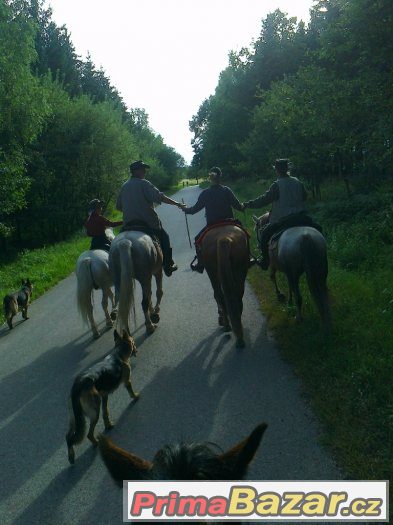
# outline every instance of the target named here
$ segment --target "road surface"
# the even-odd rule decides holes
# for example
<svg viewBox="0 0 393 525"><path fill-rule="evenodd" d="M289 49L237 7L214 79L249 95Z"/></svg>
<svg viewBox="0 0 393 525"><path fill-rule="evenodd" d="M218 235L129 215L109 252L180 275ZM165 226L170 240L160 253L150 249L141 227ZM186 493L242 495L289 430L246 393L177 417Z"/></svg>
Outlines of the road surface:
<svg viewBox="0 0 393 525"><path fill-rule="evenodd" d="M109 409L116 427L109 433L116 443L148 459L165 443L183 440L214 441L226 449L243 438L260 422L266 421L269 426L249 474L248 479L339 479L340 475L328 453L319 446L318 426L301 392L301 385L288 364L283 361L274 342L266 333L266 322L253 291L247 285L243 321L247 348L240 350L235 348L234 338L223 333L217 324L216 305L207 275L191 272L189 265L193 255L188 243L183 212L172 206L163 205L158 208L163 223L170 234L179 270L170 278L165 278L160 326L152 336L145 338L139 293L135 336L139 354L132 359L133 383L142 396L138 403L132 404L123 386L109 397ZM83 369L104 356L113 347L113 331L107 331L99 340L92 340L90 331L78 318L75 297L76 280L74 273L32 304L29 321L21 322L19 313L14 331L0 327L0 450L1 472L0 495L0 523L23 525L110 525L122 523L122 492L114 486L97 453L87 440L76 448L76 461L73 467L68 464L65 437L68 424L67 401L74 376ZM195 202L200 191L199 187L188 187L174 197L190 204ZM204 225L203 212L189 218L191 236L195 235ZM102 331L105 325L97 291L96 312ZM96 430L103 431L101 419Z"/></svg>

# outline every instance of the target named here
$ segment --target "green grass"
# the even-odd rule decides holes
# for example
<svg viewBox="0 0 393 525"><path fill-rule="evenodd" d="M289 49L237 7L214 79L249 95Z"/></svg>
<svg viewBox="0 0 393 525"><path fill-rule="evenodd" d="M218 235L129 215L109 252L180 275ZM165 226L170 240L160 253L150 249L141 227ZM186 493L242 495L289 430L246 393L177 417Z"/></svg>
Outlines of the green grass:
<svg viewBox="0 0 393 525"><path fill-rule="evenodd" d="M80 234L73 236L70 240L62 242L52 246L22 252L12 261L0 263L0 295L2 299L7 293L18 290L21 285L21 279L29 278L33 284L33 300L41 295L71 273L75 268L76 261L81 252L88 248L90 243L88 238L84 235ZM4 322L3 310L0 313L0 321Z"/></svg>
<svg viewBox="0 0 393 525"><path fill-rule="evenodd" d="M355 479L389 479L393 469L393 292L392 198L393 188L390 184L366 194L356 194L349 199L333 184L324 188L324 202L309 202L313 216L322 224L328 241L329 261L329 275L328 282L332 303L333 328L329 338L323 334L317 313L303 278L301 288L304 301L304 324L295 324L293 308L278 303L268 274L255 267L249 274L249 279L260 300L265 314L285 357L289 360L300 377L324 428L324 440L333 450L336 457L349 476ZM228 183L242 201L261 194L269 184L236 182ZM253 232L251 213L248 209L246 214L237 214L245 225ZM279 276L279 286L287 291L285 276ZM251 243L256 250L255 235ZM265 210L257 210L258 215Z"/></svg>

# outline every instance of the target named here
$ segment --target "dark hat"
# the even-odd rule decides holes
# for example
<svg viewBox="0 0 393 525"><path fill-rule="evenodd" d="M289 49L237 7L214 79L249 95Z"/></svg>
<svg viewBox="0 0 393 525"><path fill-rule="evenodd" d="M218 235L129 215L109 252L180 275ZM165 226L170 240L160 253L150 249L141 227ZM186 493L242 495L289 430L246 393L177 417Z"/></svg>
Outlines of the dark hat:
<svg viewBox="0 0 393 525"><path fill-rule="evenodd" d="M288 172L289 168L289 160L287 159L276 159L273 168L276 169L281 172Z"/></svg>
<svg viewBox="0 0 393 525"><path fill-rule="evenodd" d="M99 207L102 207L104 204L104 202L96 198L89 202L88 209L89 211L93 211Z"/></svg>
<svg viewBox="0 0 393 525"><path fill-rule="evenodd" d="M212 167L209 171L209 173L213 173L217 175L219 177L223 176L222 175L222 172L220 168L218 167Z"/></svg>
<svg viewBox="0 0 393 525"><path fill-rule="evenodd" d="M136 161L131 164L130 165L130 171L133 172L141 168L150 168L150 166L142 161L143 160L139 160L137 161Z"/></svg>

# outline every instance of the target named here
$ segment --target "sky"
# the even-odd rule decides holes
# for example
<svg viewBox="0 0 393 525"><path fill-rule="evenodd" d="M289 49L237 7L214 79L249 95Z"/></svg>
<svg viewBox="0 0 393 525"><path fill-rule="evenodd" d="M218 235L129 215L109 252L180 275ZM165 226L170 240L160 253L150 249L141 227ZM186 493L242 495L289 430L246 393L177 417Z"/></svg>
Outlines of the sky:
<svg viewBox="0 0 393 525"><path fill-rule="evenodd" d="M312 0L75 0L47 0L45 6L52 6L54 22L58 25L66 25L77 54L83 58L89 53L95 66L103 68L129 108L144 108L148 114L150 127L162 136L166 144L174 148L188 163L192 160L191 134L188 128L189 122L203 101L215 91L221 71L228 65L228 52L250 46L251 41L259 37L262 19L277 8L308 23Z"/></svg>

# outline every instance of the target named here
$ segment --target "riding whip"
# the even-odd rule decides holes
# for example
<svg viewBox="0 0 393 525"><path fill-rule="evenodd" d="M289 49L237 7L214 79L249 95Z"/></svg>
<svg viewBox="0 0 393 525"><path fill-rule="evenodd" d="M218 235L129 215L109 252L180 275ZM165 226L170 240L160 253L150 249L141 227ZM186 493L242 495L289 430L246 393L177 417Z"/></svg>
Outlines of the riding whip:
<svg viewBox="0 0 393 525"><path fill-rule="evenodd" d="M185 218L187 231L190 247L192 249L191 237L190 236L189 228L187 214L185 214ZM182 203L185 204L184 201L183 197L182 199Z"/></svg>

